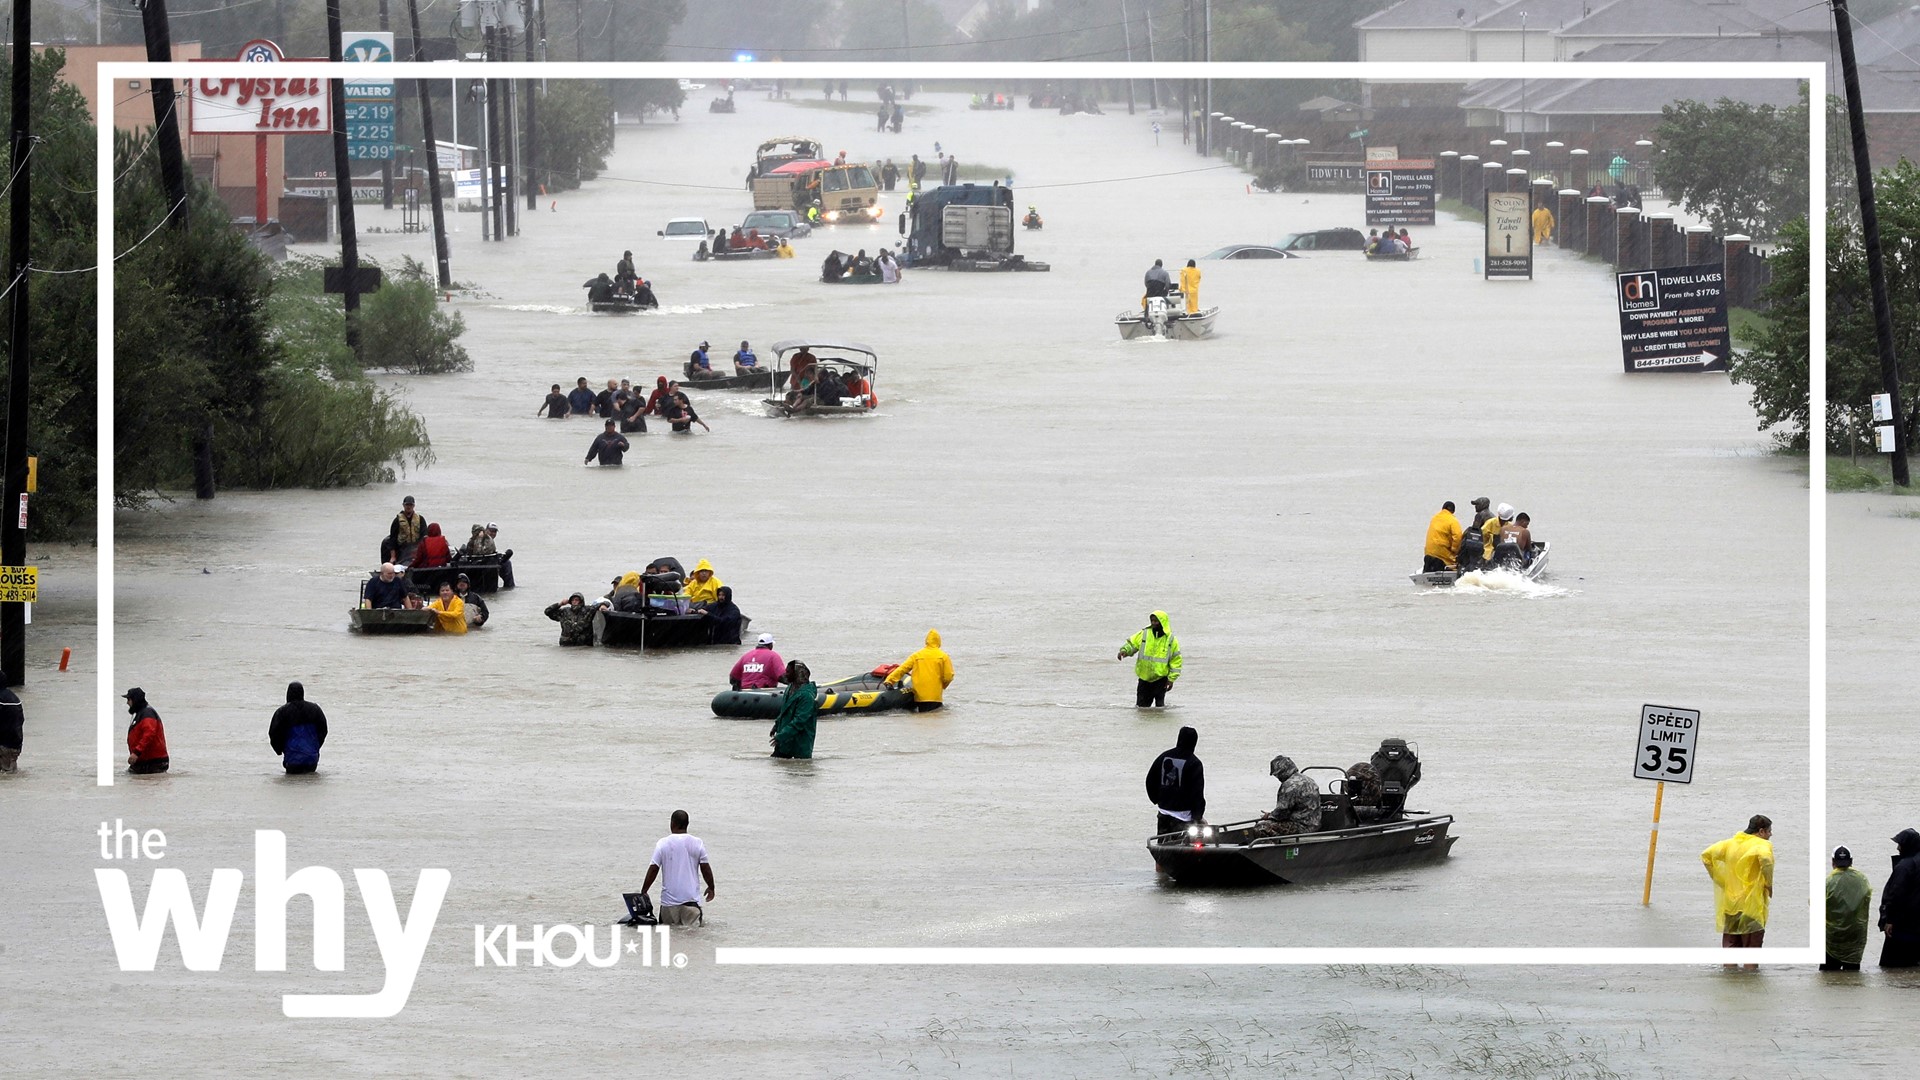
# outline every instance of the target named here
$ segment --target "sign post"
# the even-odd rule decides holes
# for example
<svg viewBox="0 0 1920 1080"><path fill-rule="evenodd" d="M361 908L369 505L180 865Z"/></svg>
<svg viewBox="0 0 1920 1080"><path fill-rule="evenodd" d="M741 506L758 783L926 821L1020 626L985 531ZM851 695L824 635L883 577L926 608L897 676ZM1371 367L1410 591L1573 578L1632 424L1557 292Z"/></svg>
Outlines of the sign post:
<svg viewBox="0 0 1920 1080"><path fill-rule="evenodd" d="M1642 709L1633 773L1635 778L1653 780L1657 784L1642 900L1643 906L1650 905L1651 886L1665 782L1670 781L1686 784L1691 782L1701 713L1693 710L1646 704Z"/></svg>
<svg viewBox="0 0 1920 1080"><path fill-rule="evenodd" d="M1504 192L1486 191L1484 211L1486 249L1483 279L1507 278L1532 280L1532 235L1529 225L1530 195L1525 192Z"/></svg>

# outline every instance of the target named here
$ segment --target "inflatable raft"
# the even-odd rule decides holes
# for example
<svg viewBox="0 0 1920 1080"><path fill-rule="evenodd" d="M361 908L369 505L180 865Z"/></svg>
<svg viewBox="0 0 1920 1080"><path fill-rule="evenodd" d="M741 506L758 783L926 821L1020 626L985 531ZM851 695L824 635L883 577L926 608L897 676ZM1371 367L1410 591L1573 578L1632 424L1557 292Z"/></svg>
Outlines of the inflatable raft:
<svg viewBox="0 0 1920 1080"><path fill-rule="evenodd" d="M852 712L875 712L911 706L914 701L912 692L900 686L887 686L883 680L892 667L888 666L873 671L828 683L818 684L818 712L823 713ZM711 704L713 714L723 718L773 720L778 718L786 688L729 690L716 695Z"/></svg>

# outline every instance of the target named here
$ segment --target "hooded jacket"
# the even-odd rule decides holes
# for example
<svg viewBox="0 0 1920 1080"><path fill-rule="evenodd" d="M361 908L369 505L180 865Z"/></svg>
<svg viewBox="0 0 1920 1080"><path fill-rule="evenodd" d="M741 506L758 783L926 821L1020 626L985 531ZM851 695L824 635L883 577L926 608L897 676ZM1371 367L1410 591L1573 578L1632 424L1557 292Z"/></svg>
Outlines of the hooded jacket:
<svg viewBox="0 0 1920 1080"><path fill-rule="evenodd" d="M417 568L434 568L448 565L451 561L451 551L438 523L432 523L427 526L425 537L421 540L412 565Z"/></svg>
<svg viewBox="0 0 1920 1080"><path fill-rule="evenodd" d="M1149 682L1165 678L1170 684L1179 678L1183 666L1178 639L1172 635L1167 613L1156 609L1152 615L1158 622L1162 632L1155 634L1150 624L1129 638L1120 652L1121 657L1139 655L1135 669L1138 680Z"/></svg>
<svg viewBox="0 0 1920 1080"><path fill-rule="evenodd" d="M1894 837L1900 855L1884 888L1879 913L1879 923L1883 931L1889 922L1895 927L1892 936L1905 941L1920 940L1920 832L1908 827Z"/></svg>
<svg viewBox="0 0 1920 1080"><path fill-rule="evenodd" d="M128 710L134 718L128 731L127 742L129 753L140 763L169 759L162 722L156 710L148 704L143 692L136 691L128 699Z"/></svg>
<svg viewBox="0 0 1920 1080"><path fill-rule="evenodd" d="M1321 807L1318 788L1315 782L1300 772L1292 759L1284 755L1277 755L1270 764L1270 774L1281 783L1277 793L1275 809L1266 816L1273 820L1291 822L1305 832L1317 831L1321 823Z"/></svg>
<svg viewBox="0 0 1920 1080"><path fill-rule="evenodd" d="M911 689L917 702L940 702L945 688L953 682L954 672L950 657L941 648L941 637L937 630L929 629L925 639L925 647L911 654L887 675L884 683L894 686L910 676Z"/></svg>
<svg viewBox="0 0 1920 1080"><path fill-rule="evenodd" d="M1450 567L1454 566L1463 536L1463 525L1453 511L1442 508L1430 520L1424 551L1425 556L1439 559Z"/></svg>
<svg viewBox="0 0 1920 1080"><path fill-rule="evenodd" d="M1177 738L1176 746L1158 756L1150 767L1146 777L1146 793L1162 813L1193 821L1203 819L1205 809L1203 763L1192 753L1197 745L1197 731L1190 727L1182 727Z"/></svg>
<svg viewBox="0 0 1920 1080"><path fill-rule="evenodd" d="M718 598L718 590L725 583L712 573L713 568L708 560L702 559L697 563L692 575L685 582L685 591L692 605L710 604ZM698 578L701 570L708 571L708 577L704 583Z"/></svg>
<svg viewBox="0 0 1920 1080"><path fill-rule="evenodd" d="M720 644L739 645L740 633L744 615L733 601L731 589L722 587L718 597L706 610L711 635L710 644Z"/></svg>
<svg viewBox="0 0 1920 1080"><path fill-rule="evenodd" d="M560 644L592 646L593 642L593 618L598 608L586 605L576 608L569 602L551 604L545 610L546 617L560 623Z"/></svg>
<svg viewBox="0 0 1920 1080"><path fill-rule="evenodd" d="M1185 266L1180 271L1179 279L1184 301L1184 309L1187 314L1195 314L1198 310L1198 297L1201 278L1201 271L1195 266Z"/></svg>
<svg viewBox="0 0 1920 1080"><path fill-rule="evenodd" d="M465 611L465 603L457 593L443 601L437 597L425 606L436 614L437 629L456 634L466 634L469 628Z"/></svg>
<svg viewBox="0 0 1920 1080"><path fill-rule="evenodd" d="M782 700L781 711L770 732L773 739L773 754L780 757L806 759L811 757L817 726L818 695L816 684L810 680L791 686Z"/></svg>
<svg viewBox="0 0 1920 1080"><path fill-rule="evenodd" d="M1774 861L1771 841L1743 832L1704 849L1701 858L1713 881L1716 901L1716 928L1720 933L1745 934L1765 929L1773 880Z"/></svg>
<svg viewBox="0 0 1920 1080"><path fill-rule="evenodd" d="M289 684L287 690L287 703L276 710L270 722L269 741L274 752L282 756L287 767L311 767L317 764L319 751L327 736L328 726L323 710L319 706L305 700L303 684L296 681Z"/></svg>
<svg viewBox="0 0 1920 1080"><path fill-rule="evenodd" d="M1825 882L1826 927L1825 952L1830 959L1839 963L1858 964L1865 950L1867 940L1872 888L1866 876L1852 866L1832 869Z"/></svg>

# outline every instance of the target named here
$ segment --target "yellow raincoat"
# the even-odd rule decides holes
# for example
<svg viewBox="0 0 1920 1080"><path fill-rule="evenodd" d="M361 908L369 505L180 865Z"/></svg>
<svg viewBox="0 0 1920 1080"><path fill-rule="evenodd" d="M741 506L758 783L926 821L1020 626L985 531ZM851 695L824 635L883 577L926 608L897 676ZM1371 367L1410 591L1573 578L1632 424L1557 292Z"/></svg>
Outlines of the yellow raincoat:
<svg viewBox="0 0 1920 1080"><path fill-rule="evenodd" d="M1180 287L1185 301L1185 312L1190 315L1198 312L1198 295L1202 272L1195 266L1183 267L1180 273Z"/></svg>
<svg viewBox="0 0 1920 1080"><path fill-rule="evenodd" d="M686 581L684 590L691 604L711 604L718 601L718 591L724 583L713 572L713 568L708 560L703 559L698 562L692 575ZM699 580L700 571L706 571L708 576L705 581Z"/></svg>
<svg viewBox="0 0 1920 1080"><path fill-rule="evenodd" d="M1151 613L1159 622L1162 632L1159 636L1153 633L1150 626L1137 632L1128 639L1119 654L1122 658L1138 654L1135 670L1137 678L1142 681L1155 681L1165 677L1170 683L1177 680L1181 673L1183 661L1178 640L1172 634L1167 612L1157 610Z"/></svg>
<svg viewBox="0 0 1920 1080"><path fill-rule="evenodd" d="M437 629L451 633L466 634L469 628L465 615L465 604L457 594L444 602L437 598L425 606L436 614Z"/></svg>
<svg viewBox="0 0 1920 1080"><path fill-rule="evenodd" d="M1769 840L1744 832L1706 848L1700 856L1714 884L1716 907L1716 927L1722 934L1747 934L1763 930L1766 924L1774 870L1773 848Z"/></svg>
<svg viewBox="0 0 1920 1080"><path fill-rule="evenodd" d="M1535 209L1531 217L1532 227L1533 245L1538 246L1544 244L1551 236L1555 223L1554 217L1550 209L1543 204Z"/></svg>
<svg viewBox="0 0 1920 1080"><path fill-rule="evenodd" d="M941 648L941 638L937 630L929 629L925 639L925 647L906 657L884 680L889 685L898 684L903 678L912 677L912 689L916 702L939 702L943 700L943 690L953 682L954 672L950 657Z"/></svg>
<svg viewBox="0 0 1920 1080"><path fill-rule="evenodd" d="M1423 555L1439 559L1450 568L1454 566L1463 535L1463 525L1454 513L1443 508L1434 515L1430 522Z"/></svg>

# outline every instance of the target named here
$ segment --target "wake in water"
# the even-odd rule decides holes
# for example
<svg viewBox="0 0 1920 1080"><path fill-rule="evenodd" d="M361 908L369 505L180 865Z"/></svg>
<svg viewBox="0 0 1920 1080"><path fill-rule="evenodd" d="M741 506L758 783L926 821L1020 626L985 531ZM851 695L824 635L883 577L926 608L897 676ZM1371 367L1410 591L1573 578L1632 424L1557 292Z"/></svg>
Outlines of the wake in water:
<svg viewBox="0 0 1920 1080"><path fill-rule="evenodd" d="M663 305L649 313L638 313L642 318L647 314L699 315L706 312L732 310L755 306L741 301L723 303L700 305ZM571 315L584 315L597 314L582 306L535 304L496 304L490 306L497 310L520 312Z"/></svg>
<svg viewBox="0 0 1920 1080"><path fill-rule="evenodd" d="M1429 590L1437 595L1446 593L1503 594L1517 596L1528 599L1538 599L1571 595L1573 591L1535 579L1529 579L1518 572L1506 569L1471 570L1457 579L1451 590L1444 588Z"/></svg>

